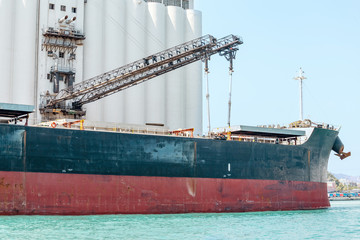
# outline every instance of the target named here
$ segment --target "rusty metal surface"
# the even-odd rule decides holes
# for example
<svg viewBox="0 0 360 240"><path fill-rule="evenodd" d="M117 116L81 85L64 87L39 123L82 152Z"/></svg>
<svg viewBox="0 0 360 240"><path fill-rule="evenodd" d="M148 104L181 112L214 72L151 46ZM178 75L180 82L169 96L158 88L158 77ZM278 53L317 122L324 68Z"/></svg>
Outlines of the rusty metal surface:
<svg viewBox="0 0 360 240"><path fill-rule="evenodd" d="M0 172L0 214L47 214L72 215L95 214L144 214L206 212L236 212L310 209L329 208L326 183L267 180L230 179L209 179L156 177L116 176L69 174L39 173L26 173L26 186L21 185L22 173L14 172Z"/></svg>
<svg viewBox="0 0 360 240"><path fill-rule="evenodd" d="M313 133L306 143L301 145L285 145L251 142L227 141L208 139L153 135L59 129L0 124L0 214L91 214L114 213L154 213L252 211L304 209L322 208L328 206L326 182L327 162L338 132L326 129L314 129Z"/></svg>

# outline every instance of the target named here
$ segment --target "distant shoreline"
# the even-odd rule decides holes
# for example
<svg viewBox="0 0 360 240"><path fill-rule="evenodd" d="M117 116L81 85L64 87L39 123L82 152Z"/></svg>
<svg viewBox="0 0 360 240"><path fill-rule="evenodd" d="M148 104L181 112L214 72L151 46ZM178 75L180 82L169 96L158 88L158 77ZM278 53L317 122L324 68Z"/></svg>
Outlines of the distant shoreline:
<svg viewBox="0 0 360 240"><path fill-rule="evenodd" d="M360 200L360 197L331 197L330 196L329 201L345 201L356 200Z"/></svg>

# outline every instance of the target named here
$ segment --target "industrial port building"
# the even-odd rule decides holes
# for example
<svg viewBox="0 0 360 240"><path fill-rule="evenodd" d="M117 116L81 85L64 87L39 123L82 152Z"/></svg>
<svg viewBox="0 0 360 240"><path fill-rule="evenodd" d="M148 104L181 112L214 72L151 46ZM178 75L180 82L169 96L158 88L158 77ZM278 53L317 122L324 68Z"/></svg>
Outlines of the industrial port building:
<svg viewBox="0 0 360 240"><path fill-rule="evenodd" d="M184 42L202 36L201 12L194 10L194 0L70 0L50 0L46 1L34 0L0 0L0 25L3 31L0 40L0 70L2 87L0 89L0 102L35 105L37 110L35 122L42 119L38 110L44 94L55 94L61 90L92 77ZM87 120L143 125L163 125L169 129L188 128L195 128L195 133L200 134L202 130L202 62L197 62L100 100L85 105Z"/></svg>

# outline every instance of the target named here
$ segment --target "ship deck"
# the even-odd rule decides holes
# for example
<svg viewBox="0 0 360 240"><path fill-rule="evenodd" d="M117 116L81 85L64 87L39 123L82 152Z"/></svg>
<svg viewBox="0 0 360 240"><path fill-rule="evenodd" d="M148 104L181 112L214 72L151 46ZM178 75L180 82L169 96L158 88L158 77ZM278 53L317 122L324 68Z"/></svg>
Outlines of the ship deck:
<svg viewBox="0 0 360 240"><path fill-rule="evenodd" d="M164 126L137 125L106 122L98 122L85 120L83 124L83 130L90 131L96 131L131 134L152 135L163 135L170 137L193 138L209 139L230 141L254 142L271 144L294 145L300 145L306 142L310 136L314 128L315 127L290 129L284 126L280 127L250 126L241 125L228 128L217 128L212 131L210 135L193 135L193 129L185 129L171 130ZM52 123L56 121L56 128L80 130L80 124L79 122L69 125L68 123L76 120L72 119L59 119L54 121L42 122L36 125L38 127L52 127ZM326 128L326 125L320 128Z"/></svg>
<svg viewBox="0 0 360 240"><path fill-rule="evenodd" d="M296 130L283 128L279 128L271 127L273 128L264 127L260 127L241 125L237 125L239 126L234 126L227 128L219 128L214 131L217 132L229 132L232 134L245 135L256 136L271 137L280 138L297 137L304 136L306 135L306 131L300 130Z"/></svg>

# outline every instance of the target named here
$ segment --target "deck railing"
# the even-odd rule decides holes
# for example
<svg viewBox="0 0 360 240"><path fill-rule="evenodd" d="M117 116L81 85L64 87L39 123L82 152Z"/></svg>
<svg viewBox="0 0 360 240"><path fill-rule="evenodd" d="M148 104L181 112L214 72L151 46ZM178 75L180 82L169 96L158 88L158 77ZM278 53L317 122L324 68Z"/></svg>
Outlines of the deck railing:
<svg viewBox="0 0 360 240"><path fill-rule="evenodd" d="M175 136L177 134L172 134L170 130L166 127L162 126L149 126L139 125L123 124L111 122L100 122L85 120L83 126L84 130L97 131L119 132L124 133L145 134L160 135ZM273 144L290 145L300 145L304 143L308 140L308 136L281 138L260 136L244 135L239 135L216 134L209 136L193 136L196 138L203 138L223 140L234 141L250 142L265 143ZM63 119L51 121L44 122L37 119L29 119L29 125L44 127L52 127L51 123L56 122L56 128L68 128L63 126L63 123L74 121L76 120L71 119ZM322 124L314 127L318 128L322 128L332 130L337 130L338 128L334 126L327 124ZM76 123L71 126L71 129L80 130L80 123ZM191 137L191 134L184 133L176 136L180 137Z"/></svg>

